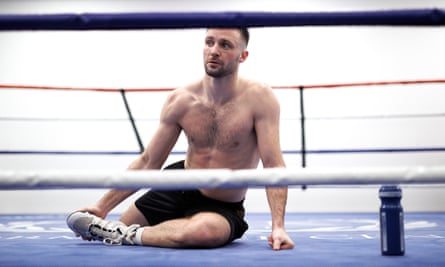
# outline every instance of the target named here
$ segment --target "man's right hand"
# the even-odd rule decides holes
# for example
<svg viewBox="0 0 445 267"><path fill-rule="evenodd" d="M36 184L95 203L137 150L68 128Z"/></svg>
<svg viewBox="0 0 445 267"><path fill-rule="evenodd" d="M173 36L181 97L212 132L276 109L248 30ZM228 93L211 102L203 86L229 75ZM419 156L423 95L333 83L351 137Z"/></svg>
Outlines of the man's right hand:
<svg viewBox="0 0 445 267"><path fill-rule="evenodd" d="M95 215L103 219L105 219L107 213L100 209L99 207L95 206L88 206L90 207L85 207L78 210L79 211L83 212L87 212Z"/></svg>
<svg viewBox="0 0 445 267"><path fill-rule="evenodd" d="M102 211L99 207L95 206L90 206L88 207L84 207L80 209L76 210L82 212L87 212L91 214L93 214L103 219L105 219L105 218L107 214L106 212ZM83 240L91 241L91 239L83 236L78 235L80 234L76 234L77 237L82 237Z"/></svg>

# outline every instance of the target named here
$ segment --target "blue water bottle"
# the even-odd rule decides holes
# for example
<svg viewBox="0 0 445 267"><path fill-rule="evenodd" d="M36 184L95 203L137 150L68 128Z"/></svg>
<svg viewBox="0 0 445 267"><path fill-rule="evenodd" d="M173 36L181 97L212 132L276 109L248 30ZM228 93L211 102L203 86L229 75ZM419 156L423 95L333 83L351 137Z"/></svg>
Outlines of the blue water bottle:
<svg viewBox="0 0 445 267"><path fill-rule="evenodd" d="M383 185L379 191L379 196L381 200L380 215L380 224L381 246L381 251L382 255L404 255L405 251L404 232L404 219L403 210L401 203L402 192L400 187L395 185Z"/></svg>

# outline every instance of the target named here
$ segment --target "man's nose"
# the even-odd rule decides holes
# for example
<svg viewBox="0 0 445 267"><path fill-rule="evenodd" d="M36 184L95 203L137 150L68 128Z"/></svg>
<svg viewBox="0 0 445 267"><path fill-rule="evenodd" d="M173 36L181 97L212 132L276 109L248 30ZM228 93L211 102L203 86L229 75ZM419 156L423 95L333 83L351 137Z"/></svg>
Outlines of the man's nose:
<svg viewBox="0 0 445 267"><path fill-rule="evenodd" d="M218 54L218 57L220 53L218 45L215 44L215 45L210 48L210 54L213 56L217 56Z"/></svg>

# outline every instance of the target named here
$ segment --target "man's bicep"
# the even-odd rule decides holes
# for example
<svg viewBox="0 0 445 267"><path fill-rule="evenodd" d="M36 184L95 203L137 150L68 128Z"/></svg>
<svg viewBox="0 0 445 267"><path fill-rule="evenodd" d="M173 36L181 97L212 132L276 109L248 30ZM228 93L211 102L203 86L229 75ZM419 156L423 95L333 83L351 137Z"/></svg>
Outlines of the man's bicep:
<svg viewBox="0 0 445 267"><path fill-rule="evenodd" d="M268 109L263 109L258 115L255 125L257 134L258 144L261 159L264 167L280 167L284 166L281 150L279 134L279 116L280 112L279 109L279 105L276 99L269 99Z"/></svg>
<svg viewBox="0 0 445 267"><path fill-rule="evenodd" d="M146 168L153 168L157 169L161 168L170 153L177 141L181 132L181 128L177 125L163 122L160 122L159 126L153 136L144 153L145 160L147 165Z"/></svg>

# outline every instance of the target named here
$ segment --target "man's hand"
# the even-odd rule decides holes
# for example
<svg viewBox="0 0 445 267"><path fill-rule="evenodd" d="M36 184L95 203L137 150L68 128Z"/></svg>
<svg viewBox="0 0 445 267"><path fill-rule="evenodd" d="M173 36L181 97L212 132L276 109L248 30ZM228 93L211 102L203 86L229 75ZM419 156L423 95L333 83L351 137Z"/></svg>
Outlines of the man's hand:
<svg viewBox="0 0 445 267"><path fill-rule="evenodd" d="M79 211L83 212L87 212L95 215L101 218L101 219L105 219L107 213L103 211L103 210L96 206L92 206L88 207L84 207L78 210Z"/></svg>
<svg viewBox="0 0 445 267"><path fill-rule="evenodd" d="M99 207L95 206L92 206L88 207L84 207L76 211L85 212L87 212L95 215L103 219L105 218L107 214L100 209ZM75 235L78 237L80 236L83 240L91 241L91 238L85 237L86 236L81 236L78 234Z"/></svg>
<svg viewBox="0 0 445 267"><path fill-rule="evenodd" d="M294 247L294 243L292 240L285 231L285 230L281 228L279 229L274 229L271 234L268 238L269 244L272 248L274 250L289 249L293 249Z"/></svg>

